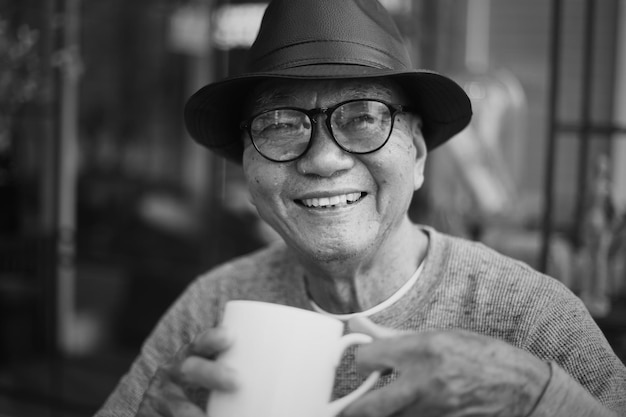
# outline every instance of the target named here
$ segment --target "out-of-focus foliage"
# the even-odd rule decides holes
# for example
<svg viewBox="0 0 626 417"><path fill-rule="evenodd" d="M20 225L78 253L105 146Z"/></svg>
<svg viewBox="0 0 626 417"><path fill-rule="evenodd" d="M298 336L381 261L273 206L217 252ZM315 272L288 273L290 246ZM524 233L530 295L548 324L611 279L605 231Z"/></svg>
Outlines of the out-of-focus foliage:
<svg viewBox="0 0 626 417"><path fill-rule="evenodd" d="M23 104L33 99L38 89L40 76L39 59L37 52L38 31L33 29L26 25L20 25L16 30L12 30L8 22L0 16L0 154L9 151L11 144L11 129L15 114Z"/></svg>

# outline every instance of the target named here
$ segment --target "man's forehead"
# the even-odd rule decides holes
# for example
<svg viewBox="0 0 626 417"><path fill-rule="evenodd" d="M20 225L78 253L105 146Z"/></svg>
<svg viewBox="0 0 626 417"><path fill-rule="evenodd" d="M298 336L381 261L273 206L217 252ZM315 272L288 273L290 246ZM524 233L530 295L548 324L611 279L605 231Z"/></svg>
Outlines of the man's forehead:
<svg viewBox="0 0 626 417"><path fill-rule="evenodd" d="M256 86L249 97L248 104L254 107L263 106L269 104L302 100L306 101L309 96L315 96L321 93L335 96L338 100L364 97L390 100L400 94L399 89L393 81L386 79L369 79L327 80L271 80L265 81Z"/></svg>

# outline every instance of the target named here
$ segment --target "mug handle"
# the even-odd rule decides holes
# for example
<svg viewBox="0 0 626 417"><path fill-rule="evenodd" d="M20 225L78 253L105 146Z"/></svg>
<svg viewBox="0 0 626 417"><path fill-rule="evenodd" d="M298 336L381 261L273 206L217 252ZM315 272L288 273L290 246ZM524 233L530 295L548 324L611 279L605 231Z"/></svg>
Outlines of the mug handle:
<svg viewBox="0 0 626 417"><path fill-rule="evenodd" d="M326 417L336 417L344 408L370 390L378 380L381 374L380 371L373 371L357 389L346 395L329 403L326 415ZM371 336L359 333L350 333L342 337L339 342L338 353L338 361L340 360L340 356L343 351L350 346L356 344L361 344L370 343L374 340Z"/></svg>

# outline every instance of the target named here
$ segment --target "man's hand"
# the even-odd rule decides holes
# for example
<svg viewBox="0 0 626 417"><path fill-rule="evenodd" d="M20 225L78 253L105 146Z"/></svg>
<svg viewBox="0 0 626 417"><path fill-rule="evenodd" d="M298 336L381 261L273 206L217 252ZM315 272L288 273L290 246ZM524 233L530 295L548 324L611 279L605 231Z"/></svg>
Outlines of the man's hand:
<svg viewBox="0 0 626 417"><path fill-rule="evenodd" d="M413 333L401 332L377 326L367 319L357 318L350 321L350 330L369 334L377 339L373 343L361 346L357 356L357 364L361 373L367 374L374 370L395 369L398 373L397 380L385 387L368 393L346 408L342 414L343 417L418 416L422 417L469 416L490 416L525 417L537 402L550 377L549 365L530 354L502 341L465 331L428 331Z"/></svg>
<svg viewBox="0 0 626 417"><path fill-rule="evenodd" d="M192 342L181 349L169 364L158 369L150 384L141 402L137 416L144 417L152 416L167 417L206 417L205 411L192 402L188 396L189 388L193 389L202 388L209 390L231 390L236 388L236 379L231 370L217 363L213 360L218 353L230 347L232 342L223 328L214 328L198 335Z"/></svg>

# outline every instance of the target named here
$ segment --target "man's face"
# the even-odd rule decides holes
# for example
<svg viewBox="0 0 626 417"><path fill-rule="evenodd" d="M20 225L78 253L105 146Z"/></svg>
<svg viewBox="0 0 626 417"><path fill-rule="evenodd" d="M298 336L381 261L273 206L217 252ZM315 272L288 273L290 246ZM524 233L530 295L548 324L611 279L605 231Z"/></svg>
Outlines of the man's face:
<svg viewBox="0 0 626 417"><path fill-rule="evenodd" d="M401 113L396 116L394 128L386 145L374 153L358 155L345 152L332 139L321 115L309 150L301 158L291 162L278 163L267 160L256 151L247 133L243 134L244 145L243 168L253 202L262 218L277 231L291 248L310 259L325 261L371 256L378 251L388 249L402 240L398 236L403 227L409 224L407 212L414 191L422 185L426 152L417 116ZM306 109L329 107L346 100L366 98L378 99L397 104L409 104L395 85L371 80L330 80L326 81L291 81L267 82L256 89L247 104L247 116L275 108L288 106Z"/></svg>

